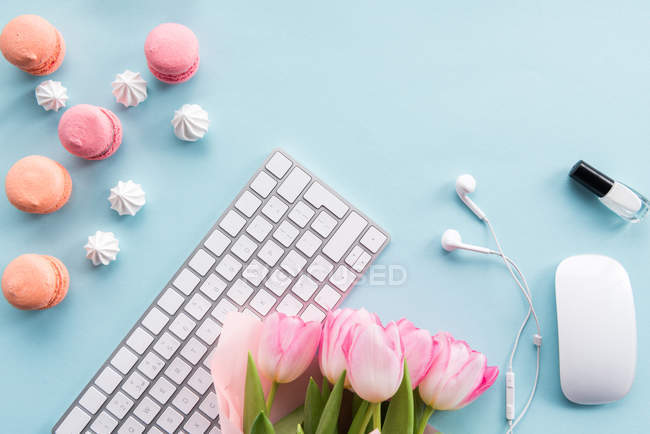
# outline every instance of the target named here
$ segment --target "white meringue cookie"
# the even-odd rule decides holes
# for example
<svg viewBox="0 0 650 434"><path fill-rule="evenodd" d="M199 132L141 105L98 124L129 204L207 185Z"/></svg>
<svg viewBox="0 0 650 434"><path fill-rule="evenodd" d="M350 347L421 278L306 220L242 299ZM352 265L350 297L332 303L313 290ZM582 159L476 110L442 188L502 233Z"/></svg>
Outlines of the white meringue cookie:
<svg viewBox="0 0 650 434"><path fill-rule="evenodd" d="M117 185L110 189L110 193L108 199L111 204L111 209L117 211L119 215L129 215L133 216L145 205L146 201L145 193L140 184L137 184L130 180L126 182L120 181L119 180Z"/></svg>
<svg viewBox="0 0 650 434"><path fill-rule="evenodd" d="M36 87L35 94L38 105L42 106L47 111L52 110L56 111L65 106L68 99L67 90L59 81L48 80L44 81Z"/></svg>
<svg viewBox="0 0 650 434"><path fill-rule="evenodd" d="M97 231L94 235L88 237L88 242L84 247L86 251L86 257L92 261L95 266L102 264L107 265L112 261L116 260L117 254L120 251L119 246L119 241L117 240L112 232L107 232Z"/></svg>
<svg viewBox="0 0 650 434"><path fill-rule="evenodd" d="M146 81L141 77L140 73L127 70L122 73L116 75L116 79L112 82L113 94L116 98L117 102L122 104L126 107L132 106L136 106L147 98L147 88Z"/></svg>
<svg viewBox="0 0 650 434"><path fill-rule="evenodd" d="M185 104L180 109L175 111L174 116L171 122L176 136L180 139L186 141L196 141L204 137L208 130L209 124L209 120L208 113L197 104Z"/></svg>

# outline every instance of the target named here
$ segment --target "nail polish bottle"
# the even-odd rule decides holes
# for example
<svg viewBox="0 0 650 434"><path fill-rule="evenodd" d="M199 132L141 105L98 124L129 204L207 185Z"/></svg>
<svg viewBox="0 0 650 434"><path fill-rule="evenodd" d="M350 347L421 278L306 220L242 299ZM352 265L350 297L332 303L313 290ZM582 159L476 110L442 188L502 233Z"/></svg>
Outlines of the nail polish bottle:
<svg viewBox="0 0 650 434"><path fill-rule="evenodd" d="M631 222L638 222L647 214L650 203L646 198L629 187L613 179L581 160L573 166L570 172L570 177L575 180L595 194L603 204L621 217Z"/></svg>

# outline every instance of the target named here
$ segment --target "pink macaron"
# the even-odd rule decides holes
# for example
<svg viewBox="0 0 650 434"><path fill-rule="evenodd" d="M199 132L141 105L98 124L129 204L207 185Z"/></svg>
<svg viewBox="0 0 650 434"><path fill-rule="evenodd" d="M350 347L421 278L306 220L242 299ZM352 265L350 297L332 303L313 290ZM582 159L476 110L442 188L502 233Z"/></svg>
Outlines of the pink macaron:
<svg viewBox="0 0 650 434"><path fill-rule="evenodd" d="M81 104L72 107L65 112L59 121L58 130L59 139L64 147L72 154L90 160L101 160L107 158L117 151L122 141L122 126L120 121L114 113L107 109L101 107L85 104Z"/></svg>
<svg viewBox="0 0 650 434"><path fill-rule="evenodd" d="M52 256L36 254L24 254L14 259L4 270L1 281L2 290L7 301L15 307L22 310L34 310L45 309L55 306L63 300L68 291L70 280L68 270L60 260Z"/></svg>
<svg viewBox="0 0 650 434"><path fill-rule="evenodd" d="M186 26L175 23L165 23L157 26L150 32L146 39L144 48L148 66L153 75L161 81L171 84L181 83L190 79L197 72L199 65L199 42L194 33Z"/></svg>

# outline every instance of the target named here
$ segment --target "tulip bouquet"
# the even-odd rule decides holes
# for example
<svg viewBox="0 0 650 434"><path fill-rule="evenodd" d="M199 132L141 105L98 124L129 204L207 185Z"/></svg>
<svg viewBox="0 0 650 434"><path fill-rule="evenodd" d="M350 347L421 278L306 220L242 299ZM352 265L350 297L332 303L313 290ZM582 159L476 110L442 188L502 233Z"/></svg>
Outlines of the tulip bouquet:
<svg viewBox="0 0 650 434"><path fill-rule="evenodd" d="M444 331L433 336L404 319L384 326L376 315L363 310L341 309L329 312L324 324L306 321L276 312L262 321L242 313L231 313L227 316L211 367L219 405L220 421L224 434L365 434L369 432L388 434L423 434L433 411L460 409L475 400L495 382L499 368L487 366L486 357ZM301 382L317 356L319 372ZM281 404L294 411L280 419L277 414Z"/></svg>

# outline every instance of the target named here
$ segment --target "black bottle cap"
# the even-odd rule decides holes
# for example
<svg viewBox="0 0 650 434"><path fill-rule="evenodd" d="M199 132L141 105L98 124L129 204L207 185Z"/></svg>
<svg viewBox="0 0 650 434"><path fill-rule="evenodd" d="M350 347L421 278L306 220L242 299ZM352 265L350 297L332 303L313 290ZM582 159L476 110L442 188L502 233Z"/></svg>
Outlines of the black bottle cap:
<svg viewBox="0 0 650 434"><path fill-rule="evenodd" d="M583 161L584 160L579 160L572 168L570 172L570 177L578 182L598 196L603 197L610 191L613 186L615 181L609 177Z"/></svg>

